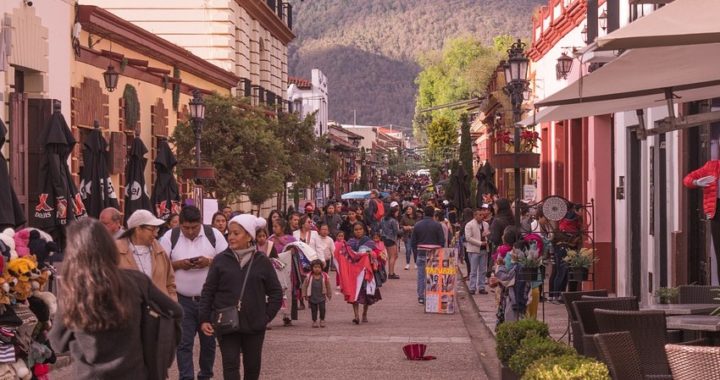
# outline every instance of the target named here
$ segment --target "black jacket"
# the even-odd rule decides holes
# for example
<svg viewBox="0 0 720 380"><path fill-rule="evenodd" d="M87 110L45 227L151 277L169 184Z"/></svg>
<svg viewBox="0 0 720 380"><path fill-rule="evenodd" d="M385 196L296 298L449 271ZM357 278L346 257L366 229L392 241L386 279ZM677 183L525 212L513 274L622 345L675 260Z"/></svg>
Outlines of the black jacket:
<svg viewBox="0 0 720 380"><path fill-rule="evenodd" d="M241 331L245 333L259 333L265 331L267 323L275 317L280 308L282 300L282 289L275 271L269 259L262 252L255 252L253 261L242 302L242 309L240 315L242 325L249 326L250 331ZM245 275L249 266L249 262L241 269L234 253L229 248L215 257L210 267L201 295L199 310L200 322L211 322L214 311L238 304L239 299Z"/></svg>
<svg viewBox="0 0 720 380"><path fill-rule="evenodd" d="M446 245L445 234L440 223L436 221L431 217L426 216L415 224L411 237L411 245L414 251L417 251L417 246L421 244L432 245L437 245L443 247Z"/></svg>
<svg viewBox="0 0 720 380"><path fill-rule="evenodd" d="M52 347L59 353L70 351L74 367L73 379L148 379L148 371L144 363L143 354L144 350L141 335L141 319L143 296L143 289L149 289L148 293L149 299L163 310L176 315L178 320L182 318L182 307L155 287L147 276L140 271L123 269L121 275L123 282L127 284L127 289L130 293L128 297L129 318L125 326L118 329L94 333L71 330L63 323L63 310L59 309L55 317L55 321L49 335ZM159 344L167 344L172 342L159 342Z"/></svg>
<svg viewBox="0 0 720 380"><path fill-rule="evenodd" d="M502 238L505 230L508 226L514 225L514 221L509 218L502 216L495 217L490 225L490 235L488 239L495 248L503 244Z"/></svg>

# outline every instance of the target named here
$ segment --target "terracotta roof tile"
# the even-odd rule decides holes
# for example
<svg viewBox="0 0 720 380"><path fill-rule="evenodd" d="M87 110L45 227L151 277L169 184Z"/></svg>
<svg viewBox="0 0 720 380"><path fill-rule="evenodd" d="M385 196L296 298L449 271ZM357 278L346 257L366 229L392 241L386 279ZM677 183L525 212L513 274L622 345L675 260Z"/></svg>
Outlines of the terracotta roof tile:
<svg viewBox="0 0 720 380"><path fill-rule="evenodd" d="M289 76L287 81L291 84L295 84L298 88L304 90L308 90L312 89L312 85L310 81L307 80L302 78Z"/></svg>

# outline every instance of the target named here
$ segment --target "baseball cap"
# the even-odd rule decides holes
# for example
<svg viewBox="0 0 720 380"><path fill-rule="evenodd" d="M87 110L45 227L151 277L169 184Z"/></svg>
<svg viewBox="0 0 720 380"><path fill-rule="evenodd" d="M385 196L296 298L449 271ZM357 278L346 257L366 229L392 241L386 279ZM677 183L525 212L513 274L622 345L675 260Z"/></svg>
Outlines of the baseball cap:
<svg viewBox="0 0 720 380"><path fill-rule="evenodd" d="M390 203L390 207L393 208L397 207L399 206L398 202L394 201Z"/></svg>
<svg viewBox="0 0 720 380"><path fill-rule="evenodd" d="M490 207L491 206L487 203L483 203L481 207L485 209L489 209Z"/></svg>
<svg viewBox="0 0 720 380"><path fill-rule="evenodd" d="M140 209L135 211L128 219L127 224L128 229L132 229L141 226L145 225L152 226L159 226L164 225L165 221L156 217L149 211L144 209Z"/></svg>

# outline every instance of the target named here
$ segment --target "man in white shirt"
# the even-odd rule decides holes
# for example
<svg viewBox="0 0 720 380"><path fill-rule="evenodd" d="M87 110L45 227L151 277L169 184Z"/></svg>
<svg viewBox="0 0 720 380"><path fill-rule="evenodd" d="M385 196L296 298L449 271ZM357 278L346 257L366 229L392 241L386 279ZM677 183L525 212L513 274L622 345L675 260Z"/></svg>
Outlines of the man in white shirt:
<svg viewBox="0 0 720 380"><path fill-rule="evenodd" d="M485 289L487 261L488 257L487 238L490 233L489 225L484 220L487 209L479 208L474 211L474 218L465 225L465 242L466 253L470 259L471 271L468 285L470 294L475 294L477 290L481 294L487 294Z"/></svg>
<svg viewBox="0 0 720 380"><path fill-rule="evenodd" d="M213 258L218 254L226 250L228 246L222 234L216 229L202 224L202 217L199 209L194 206L185 206L179 214L180 226L170 230L161 238L160 243L170 259L175 272L175 280L179 302L183 308L182 335L177 351L177 362L180 380L194 380L193 347L196 333L199 337L200 345L199 372L196 379L211 379L213 375L213 369L216 343L214 337L200 333L199 306L200 295L208 272L208 268Z"/></svg>

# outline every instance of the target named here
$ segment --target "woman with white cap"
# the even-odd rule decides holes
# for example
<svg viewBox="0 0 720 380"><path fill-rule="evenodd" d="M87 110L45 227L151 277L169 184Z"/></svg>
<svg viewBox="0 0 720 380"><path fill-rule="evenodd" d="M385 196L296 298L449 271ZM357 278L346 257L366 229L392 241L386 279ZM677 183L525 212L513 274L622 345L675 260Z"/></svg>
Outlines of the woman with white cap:
<svg viewBox="0 0 720 380"><path fill-rule="evenodd" d="M260 375L262 347L267 323L273 319L280 308L282 300L282 289L272 264L266 255L256 249L256 232L266 226L266 220L249 214L242 214L232 218L228 225L228 249L215 257L212 263L205 283L203 287L200 303L201 328L204 334L217 336L222 356L223 376L225 380L240 379L240 355L242 351L244 374L243 379L258 379ZM238 314L238 328L222 334L212 322L217 323L221 315L218 311L230 309L237 306Z"/></svg>

